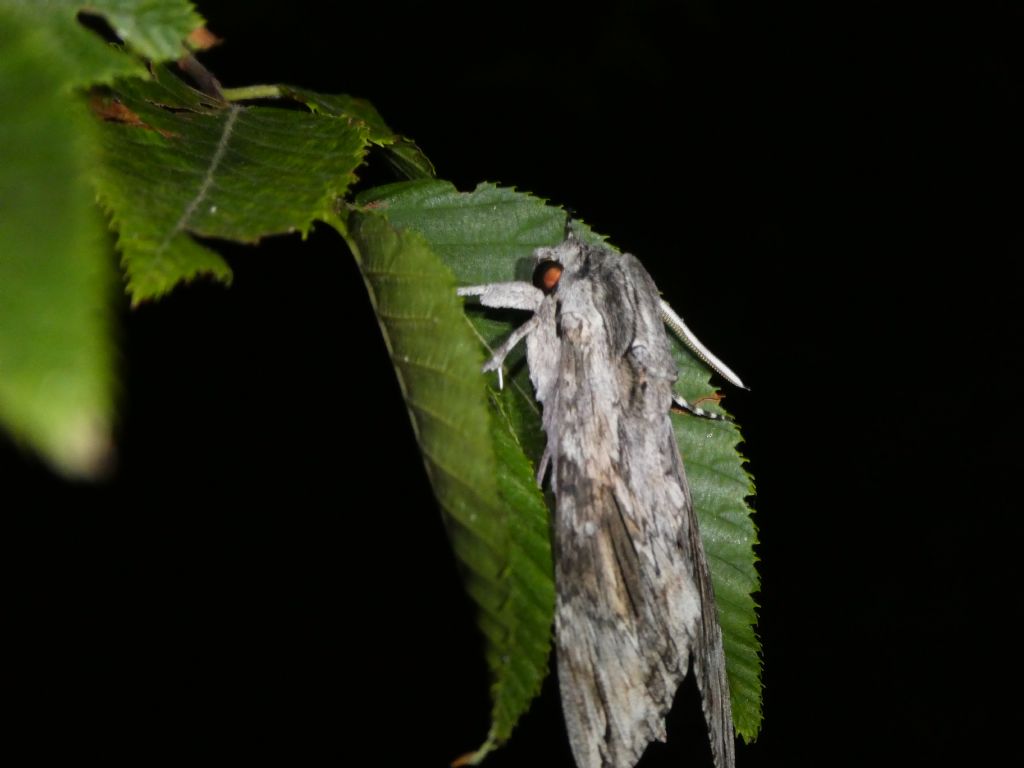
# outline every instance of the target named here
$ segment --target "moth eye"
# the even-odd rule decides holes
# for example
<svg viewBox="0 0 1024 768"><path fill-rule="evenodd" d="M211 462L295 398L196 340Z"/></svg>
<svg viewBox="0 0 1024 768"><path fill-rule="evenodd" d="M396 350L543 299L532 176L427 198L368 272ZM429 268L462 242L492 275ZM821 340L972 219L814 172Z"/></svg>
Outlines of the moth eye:
<svg viewBox="0 0 1024 768"><path fill-rule="evenodd" d="M562 265L555 261L548 260L539 263L534 272L533 281L534 285L542 290L545 294L549 294L557 287L563 271Z"/></svg>

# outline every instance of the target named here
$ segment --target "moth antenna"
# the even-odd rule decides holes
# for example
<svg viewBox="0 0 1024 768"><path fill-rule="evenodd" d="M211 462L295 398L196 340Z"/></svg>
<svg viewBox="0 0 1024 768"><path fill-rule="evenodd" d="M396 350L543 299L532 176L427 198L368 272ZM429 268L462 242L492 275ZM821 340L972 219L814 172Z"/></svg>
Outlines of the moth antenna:
<svg viewBox="0 0 1024 768"><path fill-rule="evenodd" d="M573 227L573 223L575 216L575 211L571 208L565 207L566 217L563 240L577 239Z"/></svg>
<svg viewBox="0 0 1024 768"><path fill-rule="evenodd" d="M678 338L703 362L733 385L743 389L748 389L737 375L704 346L671 307L666 301L660 301L662 319Z"/></svg>

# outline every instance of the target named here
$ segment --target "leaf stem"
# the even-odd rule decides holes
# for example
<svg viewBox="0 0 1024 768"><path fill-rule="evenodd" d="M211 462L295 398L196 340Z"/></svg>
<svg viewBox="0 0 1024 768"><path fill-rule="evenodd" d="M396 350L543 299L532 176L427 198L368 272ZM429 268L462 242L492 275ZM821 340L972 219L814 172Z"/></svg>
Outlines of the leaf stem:
<svg viewBox="0 0 1024 768"><path fill-rule="evenodd" d="M238 101L260 99L272 99L281 98L282 94L279 86L273 85L255 85L235 88L222 88L222 96L229 101L233 102Z"/></svg>
<svg viewBox="0 0 1024 768"><path fill-rule="evenodd" d="M201 91L218 99L223 99L223 89L218 79L191 53L178 60L178 67L191 78Z"/></svg>

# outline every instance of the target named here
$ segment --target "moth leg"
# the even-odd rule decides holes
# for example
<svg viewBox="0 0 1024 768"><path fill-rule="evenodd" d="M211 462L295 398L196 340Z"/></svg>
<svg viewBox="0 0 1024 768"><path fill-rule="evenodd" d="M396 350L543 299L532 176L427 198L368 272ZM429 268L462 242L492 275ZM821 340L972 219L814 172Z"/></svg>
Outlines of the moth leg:
<svg viewBox="0 0 1024 768"><path fill-rule="evenodd" d="M673 393L673 404L678 407L696 416L713 420L718 420L727 421L730 420L721 415L707 411L697 406L690 403L678 393Z"/></svg>
<svg viewBox="0 0 1024 768"><path fill-rule="evenodd" d="M727 366L715 356L701 343L666 301L661 300L660 304L662 320L683 343L689 349L703 362L733 385L744 389L748 389L736 374Z"/></svg>
<svg viewBox="0 0 1024 768"><path fill-rule="evenodd" d="M546 445L539 463L536 476L536 480L538 487L542 487L544 478L547 473L550 464L552 453L550 443ZM553 490L556 490L557 478L552 474L552 482Z"/></svg>
<svg viewBox="0 0 1024 768"><path fill-rule="evenodd" d="M458 296L478 296L481 304L488 307L525 310L536 312L544 298L544 293L530 283L524 282L507 282L463 287L457 288Z"/></svg>
<svg viewBox="0 0 1024 768"><path fill-rule="evenodd" d="M461 296L478 296L481 304L488 307L525 310L537 312L546 295L530 283L520 281L460 287L456 292ZM517 344L537 326L538 320L535 314L530 320L518 327L494 353L492 358L483 367L484 372L494 370L498 372L499 389L503 388L503 375L501 366L509 353Z"/></svg>
<svg viewBox="0 0 1024 768"><path fill-rule="evenodd" d="M514 330L506 340L494 352L493 357L482 367L484 372L493 370L498 372L499 388L503 388L502 366L506 357L517 344L534 330L540 324L540 316L535 315Z"/></svg>

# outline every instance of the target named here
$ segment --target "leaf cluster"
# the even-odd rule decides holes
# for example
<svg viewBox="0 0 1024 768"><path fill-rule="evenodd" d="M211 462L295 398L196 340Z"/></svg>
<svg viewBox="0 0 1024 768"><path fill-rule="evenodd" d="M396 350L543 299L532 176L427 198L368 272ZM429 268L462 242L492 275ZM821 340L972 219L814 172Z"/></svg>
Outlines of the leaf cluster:
<svg viewBox="0 0 1024 768"><path fill-rule="evenodd" d="M230 283L232 269L211 241L254 243L271 234L308 231L319 222L342 235L365 280L466 586L477 607L492 679L492 730L466 762L477 762L508 737L547 675L554 596L548 504L534 481L534 468L543 446L538 413L520 349L509 360L508 385L501 390L479 372L485 356L521 319L512 314L463 309L456 285L524 278L533 249L560 241L566 212L528 194L486 183L464 193L440 179L416 143L394 133L368 101L283 85L222 89L211 75L190 83L180 70L204 73L194 56L204 44L203 21L190 2L147 0L0 0L0 152L0 427L68 477L95 478L105 471L113 446L116 382L113 320L120 280L132 305L153 301L197 277ZM736 447L741 440L735 425L678 417L674 423L693 491L718 596L737 731L751 740L760 728L760 658L755 626L755 531L745 499L753 490ZM680 392L692 401L712 391L707 369L679 346ZM379 157L404 180L354 193L360 168ZM120 43L110 44L82 23L83 14L106 23ZM110 230L121 265L112 258Z"/></svg>

